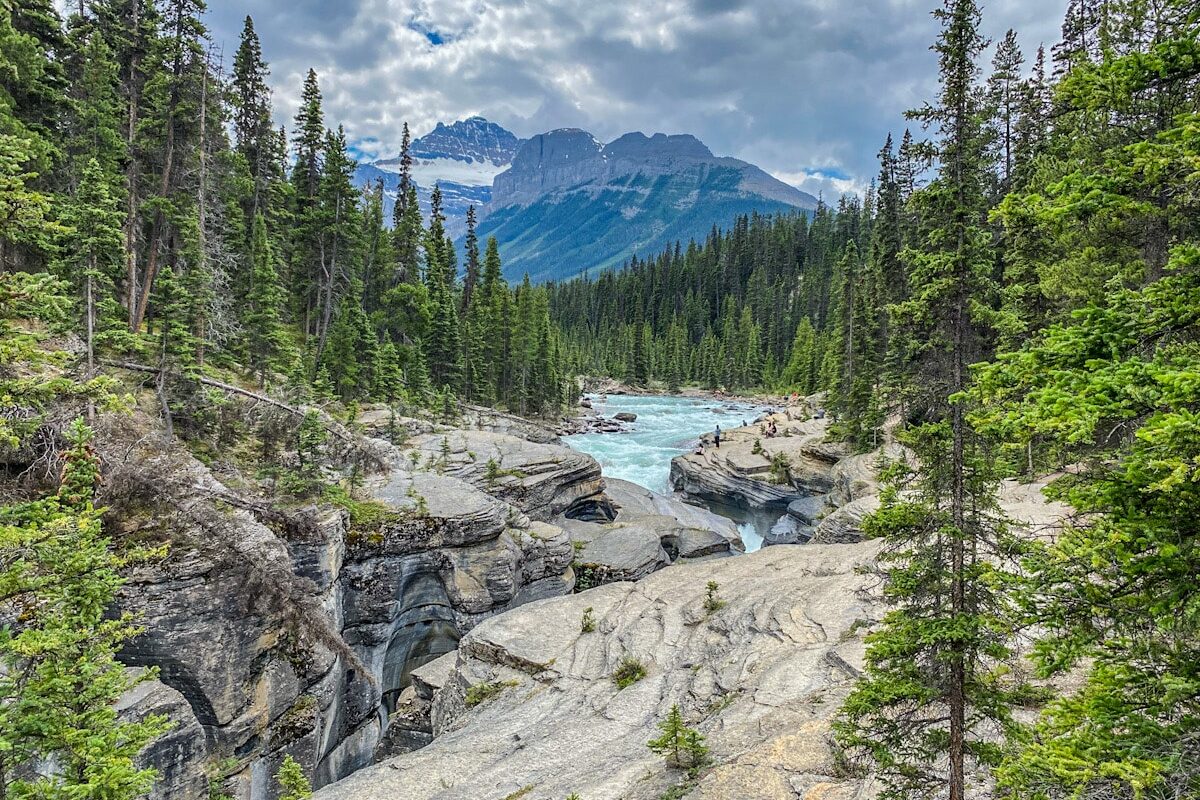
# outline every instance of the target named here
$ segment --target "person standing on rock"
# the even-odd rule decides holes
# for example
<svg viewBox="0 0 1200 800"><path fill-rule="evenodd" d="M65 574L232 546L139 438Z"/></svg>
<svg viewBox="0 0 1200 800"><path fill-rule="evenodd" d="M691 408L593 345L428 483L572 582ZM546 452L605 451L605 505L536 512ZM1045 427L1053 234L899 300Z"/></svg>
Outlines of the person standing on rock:
<svg viewBox="0 0 1200 800"><path fill-rule="evenodd" d="M714 438L715 446L718 450L720 448L721 430L718 423L715 428Z"/></svg>

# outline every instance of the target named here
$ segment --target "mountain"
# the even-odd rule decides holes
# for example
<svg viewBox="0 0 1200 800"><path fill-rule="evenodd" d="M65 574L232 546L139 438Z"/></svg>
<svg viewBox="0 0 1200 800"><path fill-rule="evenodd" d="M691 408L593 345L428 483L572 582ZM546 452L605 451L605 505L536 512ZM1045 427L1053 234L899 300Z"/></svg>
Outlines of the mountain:
<svg viewBox="0 0 1200 800"><path fill-rule="evenodd" d="M537 135L519 145L508 169L496 175L479 229L480 237L496 236L510 280L527 272L534 281L559 280L590 270L620 265L632 255L653 255L678 240L703 239L714 225L726 226L740 214L781 212L815 208L818 199L776 179L752 164L734 158L718 157L692 135L628 133L606 145L584 130L568 128Z"/></svg>
<svg viewBox="0 0 1200 800"><path fill-rule="evenodd" d="M439 122L433 131L412 141L410 151L413 160L412 171L423 213L428 215L430 194L435 183L441 186L448 230L454 235L462 232L467 207L472 204L481 208L490 201L493 179L509 166L522 141L508 130L479 116L475 116L446 125ZM379 180L384 182L385 212L389 221L399 182L400 158L395 157L359 165L355 176L357 185L364 186Z"/></svg>

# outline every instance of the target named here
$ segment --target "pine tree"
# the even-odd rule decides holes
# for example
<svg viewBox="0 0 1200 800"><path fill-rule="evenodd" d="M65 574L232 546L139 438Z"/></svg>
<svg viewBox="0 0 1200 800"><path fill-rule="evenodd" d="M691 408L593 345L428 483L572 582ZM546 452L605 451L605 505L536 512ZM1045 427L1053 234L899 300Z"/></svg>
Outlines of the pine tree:
<svg viewBox="0 0 1200 800"><path fill-rule="evenodd" d="M90 160L95 159L98 168L108 183L108 192L119 200L124 200L126 188L121 181L120 164L128 153L120 129L120 99L118 95L118 67L111 49L95 26L81 25L76 33L85 39L76 45L79 51L72 75L73 90L71 96L72 114L66 149L74 161L72 171L79 177Z"/></svg>
<svg viewBox="0 0 1200 800"><path fill-rule="evenodd" d="M398 350L390 340L385 340L379 349L372 390L372 395L390 404L395 403L400 397L404 387L404 377Z"/></svg>
<svg viewBox="0 0 1200 800"><path fill-rule="evenodd" d="M5 572L2 590L16 624L6 627L0 637L0 731L5 757L0 763L0 794L21 797L100 797L128 800L145 795L153 780L155 771L138 767L134 760L141 749L169 726L157 715L138 722L119 721L114 704L123 693L155 675L153 669L131 678L115 654L138 632L129 615L105 619L122 579L118 571L128 562L113 552L101 529L99 510L92 505L100 472L91 444L91 431L78 419L66 432L68 447L58 493L45 499L0 508L0 546L6 553L23 553ZM47 774L38 768L48 761L58 767Z"/></svg>
<svg viewBox="0 0 1200 800"><path fill-rule="evenodd" d="M939 176L912 199L921 214L921 240L906 252L914 295L899 306L900 315L922 345L916 379L927 392L919 406L933 420L905 434L921 466L895 470L880 511L866 523L868 534L885 539L886 594L894 605L880 630L870 635L864 676L846 702L836 731L841 745L872 762L885 784L884 798L906 798L948 787L951 800L965 797L968 757L990 766L999 761L1000 748L988 739L996 727L1011 730L1010 691L992 672L1008 656L1006 631L1014 615L1002 587L1006 576L998 568L1016 547L992 499L993 461L968 422L961 394L968 386L967 366L987 352L981 311L989 300L991 262L985 225L986 140L976 61L985 44L979 34L979 13L973 0L950 0L936 15L944 26L936 47L942 68L939 102L916 115L939 128Z"/></svg>
<svg viewBox="0 0 1200 800"><path fill-rule="evenodd" d="M266 224L260 212L254 218L251 236L251 279L246 301L246 309L243 325L246 336L247 367L258 374L260 383L265 385L270 372L281 369L293 356L290 340L280 317L285 296L279 280L274 253L266 231Z"/></svg>
<svg viewBox="0 0 1200 800"><path fill-rule="evenodd" d="M1056 88L1057 118L1046 151L1074 153L1063 174L1004 202L1000 210L1011 240L1017 226L1034 286L1091 298L1068 314L1043 305L1039 336L1013 337L1014 350L979 372L977 423L1018 448L1027 470L1052 469L1060 463L1076 464L1071 476L1052 485L1050 495L1068 501L1081 515L1054 543L1034 549L1023 565L1029 582L1021 588L1027 618L1046 634L1033 651L1040 676L1053 676L1081 667L1087 676L1080 690L1054 699L999 772L1005 796L1039 799L1078 796L1190 797L1200 792L1195 745L1200 735L1197 683L1196 569L1197 461L1196 307L1200 307L1200 236L1195 195L1183 179L1200 157L1200 76L1175 54L1194 51L1198 37L1194 4L1181 0L1160 6L1151 37L1128 30L1124 4L1113 4L1101 32L1108 51L1101 64L1075 67ZM1166 115L1145 114L1142 102L1159 105ZM1104 122L1104 134L1091 135L1092 116Z"/></svg>
<svg viewBox="0 0 1200 800"><path fill-rule="evenodd" d="M407 123L403 127L399 179L396 202L393 211L393 249L396 260L397 277L400 282L419 283L421 274L420 256L423 231L415 184L411 180L412 158L410 152L410 138Z"/></svg>
<svg viewBox="0 0 1200 800"><path fill-rule="evenodd" d="M435 185L432 196L430 226L425 238L426 283L431 307L430 331L425 341L426 358L431 381L439 390L446 389L456 390L460 387L462 351L458 310L459 305L455 289L455 273L452 260L452 250L448 251L441 205L441 189Z"/></svg>
<svg viewBox="0 0 1200 800"><path fill-rule="evenodd" d="M992 62L992 73L988 81L988 101L994 115L994 127L1000 167L999 194L1004 195L1011 186L1014 170L1016 128L1022 91L1021 68L1024 63L1024 57L1019 48L1015 31L1010 29L997 47Z"/></svg>
<svg viewBox="0 0 1200 800"><path fill-rule="evenodd" d="M356 278L342 299L337 315L331 326L327 356L324 362L336 393L344 400L369 399L375 380L375 370L378 357L378 343L373 329L362 307L361 283Z"/></svg>
<svg viewBox="0 0 1200 800"><path fill-rule="evenodd" d="M62 237L60 272L76 286L76 294L81 300L87 357L88 377L96 376L96 349L126 349L134 345L125 326L116 284L124 264L120 209L109 193L106 177L96 159L90 159L84 168L76 195L63 209L63 222L67 227Z"/></svg>
<svg viewBox="0 0 1200 800"><path fill-rule="evenodd" d="M162 68L152 72L144 87L147 111L139 123L139 146L155 153L158 172L142 203L151 218L141 274L129 277L130 286L137 288L136 299L129 307L129 328L135 333L142 330L164 258L169 261L177 284L182 282L179 247L193 246L196 222L194 196L185 182L186 161L200 142L201 108L210 74L204 44L208 32L200 19L206 7L203 0L170 0L163 8Z"/></svg>
<svg viewBox="0 0 1200 800"><path fill-rule="evenodd" d="M663 755L669 765L678 768L695 769L708 763L708 749L704 742L704 737L684 723L679 706L674 704L666 718L657 724L662 735L649 741L646 745L657 754Z"/></svg>
<svg viewBox="0 0 1200 800"><path fill-rule="evenodd" d="M344 130L340 126L336 132L327 132L319 191L308 219L315 246L310 252L312 283L308 295L310 327L317 337L316 364L322 363L334 312L341 302L341 292L355 273L354 267L361 242L360 210L357 201L359 194L352 185L355 163L348 153Z"/></svg>
<svg viewBox="0 0 1200 800"><path fill-rule="evenodd" d="M311 797L313 793L309 782L298 762L289 754L285 757L276 776L281 790L279 800L305 800Z"/></svg>
<svg viewBox="0 0 1200 800"><path fill-rule="evenodd" d="M784 371L782 382L785 387L793 389L803 395L811 394L816 390L815 369L817 362L816 335L810 319L805 315L797 327L791 347L789 361Z"/></svg>
<svg viewBox="0 0 1200 800"><path fill-rule="evenodd" d="M264 201L264 182L269 178L274 154L274 135L271 119L271 93L267 83L269 70L262 56L261 45L251 17L246 15L238 48L233 58L233 71L230 87L230 102L233 109L232 120L237 148L244 157L254 184L251 201L245 212L250 220Z"/></svg>
<svg viewBox="0 0 1200 800"><path fill-rule="evenodd" d="M469 204L466 217L466 233L464 239L464 248L466 256L466 270L464 278L461 309L464 314L468 313L476 286L480 277L480 258L476 228L475 206Z"/></svg>
<svg viewBox="0 0 1200 800"><path fill-rule="evenodd" d="M320 184L322 172L321 154L325 139L324 115L322 109L322 98L316 73L311 68L306 76L302 91L300 107L294 122L295 133L293 141L296 155L295 165L292 173L297 197L311 201L316 195Z"/></svg>

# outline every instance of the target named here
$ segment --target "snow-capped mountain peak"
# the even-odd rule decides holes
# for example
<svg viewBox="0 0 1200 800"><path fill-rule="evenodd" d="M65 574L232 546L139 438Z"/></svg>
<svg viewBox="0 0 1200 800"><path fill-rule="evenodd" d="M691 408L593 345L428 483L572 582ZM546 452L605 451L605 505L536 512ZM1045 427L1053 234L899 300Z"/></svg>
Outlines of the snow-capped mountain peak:
<svg viewBox="0 0 1200 800"><path fill-rule="evenodd" d="M493 178L508 168L522 141L508 130L480 116L472 116L448 125L439 122L432 131L413 140L410 146L412 161L412 177L418 189L418 196L423 212L427 213L430 193L435 183L441 187L448 230L456 234L461 227L468 205L481 207L490 201ZM400 160L398 156L359 166L359 184L383 179L386 209L389 216L396 197Z"/></svg>

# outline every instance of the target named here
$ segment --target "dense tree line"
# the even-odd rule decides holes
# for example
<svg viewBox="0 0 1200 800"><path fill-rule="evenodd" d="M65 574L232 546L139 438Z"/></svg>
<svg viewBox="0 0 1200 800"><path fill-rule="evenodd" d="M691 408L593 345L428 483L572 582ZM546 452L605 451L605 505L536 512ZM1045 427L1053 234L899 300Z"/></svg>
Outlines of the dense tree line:
<svg viewBox="0 0 1200 800"><path fill-rule="evenodd" d="M106 357L138 357L182 377L211 368L251 373L261 385L352 400L406 400L431 405L450 397L501 404L530 415L555 410L566 398L557 335L547 318L547 296L539 287L506 285L493 246L482 257L473 231L468 235L463 282L437 197L427 224L417 208L406 143L395 220L383 219L382 186L356 189L345 133L326 122L318 76L309 70L291 132L272 127L269 73L252 20L247 18L228 76L212 57L200 0L98 0L70 6L71 16L62 21L49 2L22 0L5 5L10 79L5 81L4 177L19 193L36 193L46 225L20 225L29 212L21 194L11 194L13 235L0 245L0 265L6 271L46 271L71 283L92 364Z"/></svg>
<svg viewBox="0 0 1200 800"><path fill-rule="evenodd" d="M948 0L937 12L940 92L928 105L909 114L923 133L884 143L878 177L861 205L849 199L806 217L741 219L728 231L609 273L552 287L550 305L574 359L586 370L664 382L828 392L839 434L868 451L886 423L909 449L904 460L887 466L882 508L865 525L884 545L880 565L892 610L869 639L866 669L836 725L846 767L869 766L883 779L885 797L964 797L975 780L994 779L996 796L1019 798L1179 798L1200 796L1200 545L1200 193L1200 7L1189 0L1070 0L1060 44L1027 60L1013 31L995 44L989 66L975 0ZM1054 542L1034 541L1006 520L995 499L1000 478L1063 471L1048 491L1082 512ZM1075 670L1084 676L1081 689L1062 691L1036 683ZM1022 724L1017 709L1039 707L1035 722Z"/></svg>

